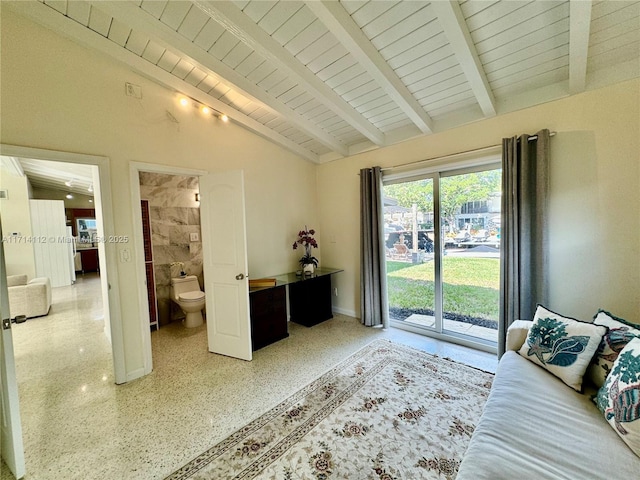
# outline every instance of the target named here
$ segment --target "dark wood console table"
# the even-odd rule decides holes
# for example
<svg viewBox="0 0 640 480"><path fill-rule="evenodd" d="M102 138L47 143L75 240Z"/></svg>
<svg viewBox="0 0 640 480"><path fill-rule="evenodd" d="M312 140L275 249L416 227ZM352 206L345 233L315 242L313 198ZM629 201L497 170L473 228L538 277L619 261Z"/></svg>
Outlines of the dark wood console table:
<svg viewBox="0 0 640 480"><path fill-rule="evenodd" d="M252 347L254 351L289 336L287 325L286 287L283 285L273 287L250 289L250 303L251 331Z"/></svg>
<svg viewBox="0 0 640 480"><path fill-rule="evenodd" d="M344 271L340 269L317 268L313 275L298 275L294 272L273 276L276 280L276 286L250 288L250 309L253 350L256 350L288 336L285 286L289 287L289 310L290 320L305 326L310 327L333 317L331 302L331 275Z"/></svg>

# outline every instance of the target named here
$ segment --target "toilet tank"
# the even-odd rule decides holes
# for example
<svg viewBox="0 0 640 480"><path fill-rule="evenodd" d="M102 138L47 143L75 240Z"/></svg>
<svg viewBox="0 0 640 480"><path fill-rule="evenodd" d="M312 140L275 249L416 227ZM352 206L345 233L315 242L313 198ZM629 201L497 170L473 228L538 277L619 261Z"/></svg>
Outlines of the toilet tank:
<svg viewBox="0 0 640 480"><path fill-rule="evenodd" d="M179 295L186 292L195 291L200 291L199 283L197 277L193 275L190 275L185 277L173 278L171 280L171 294L174 299L177 299Z"/></svg>

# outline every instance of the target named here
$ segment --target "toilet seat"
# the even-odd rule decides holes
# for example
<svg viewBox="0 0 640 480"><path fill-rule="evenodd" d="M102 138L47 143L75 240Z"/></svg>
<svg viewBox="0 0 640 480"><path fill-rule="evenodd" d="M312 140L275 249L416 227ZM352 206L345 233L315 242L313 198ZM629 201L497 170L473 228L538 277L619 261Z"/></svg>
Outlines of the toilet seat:
<svg viewBox="0 0 640 480"><path fill-rule="evenodd" d="M186 292L179 294L179 301L186 302L197 302L203 300L205 297L205 293L201 291L188 291L190 292Z"/></svg>

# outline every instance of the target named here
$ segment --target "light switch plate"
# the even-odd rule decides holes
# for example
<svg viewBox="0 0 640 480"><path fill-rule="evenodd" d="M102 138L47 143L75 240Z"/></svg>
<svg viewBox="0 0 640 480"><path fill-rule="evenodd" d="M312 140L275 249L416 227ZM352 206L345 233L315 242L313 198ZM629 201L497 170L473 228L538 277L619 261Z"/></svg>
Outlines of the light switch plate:
<svg viewBox="0 0 640 480"><path fill-rule="evenodd" d="M199 234L196 232L192 232L194 233L190 233L190 241L193 242L198 242L199 240Z"/></svg>

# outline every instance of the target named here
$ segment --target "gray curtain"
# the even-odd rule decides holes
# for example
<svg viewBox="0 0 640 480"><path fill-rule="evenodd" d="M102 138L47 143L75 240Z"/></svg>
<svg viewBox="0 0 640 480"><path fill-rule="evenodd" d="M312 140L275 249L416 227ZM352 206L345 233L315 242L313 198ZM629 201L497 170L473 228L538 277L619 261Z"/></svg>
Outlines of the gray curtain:
<svg viewBox="0 0 640 480"><path fill-rule="evenodd" d="M378 326L389 327L385 262L385 252L383 222L384 224L382 197L382 175L380 167L360 169L360 184L361 198L360 211L361 246L361 322L367 326Z"/></svg>
<svg viewBox="0 0 640 480"><path fill-rule="evenodd" d="M533 319L537 303L546 304L548 296L547 280L548 264L548 228L547 224L549 141L549 131L545 129L536 134L537 139L530 139L529 135L503 139L502 151L501 269L500 315L498 343L498 356L501 357L505 350L506 332L509 325L516 319Z"/></svg>

